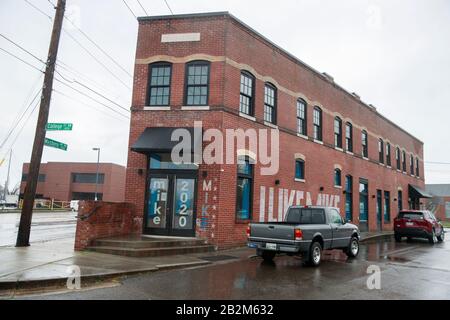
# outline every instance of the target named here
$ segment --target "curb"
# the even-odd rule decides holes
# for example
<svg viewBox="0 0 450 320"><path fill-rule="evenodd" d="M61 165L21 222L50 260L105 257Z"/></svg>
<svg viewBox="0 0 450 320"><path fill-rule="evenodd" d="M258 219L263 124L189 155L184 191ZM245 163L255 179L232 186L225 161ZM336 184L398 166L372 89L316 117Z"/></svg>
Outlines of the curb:
<svg viewBox="0 0 450 320"><path fill-rule="evenodd" d="M150 268L127 271L115 272L104 274L81 276L81 281L84 287L86 284L90 285L96 282L115 279L126 276L161 271L172 270L190 267L197 267L212 264L212 262L206 261L199 261L197 262L192 262L172 264L159 265ZM40 279L25 281L0 281L0 299L10 296L10 290L39 290L65 287L69 277L61 277L63 278L44 279Z"/></svg>
<svg viewBox="0 0 450 320"><path fill-rule="evenodd" d="M363 242L379 238L389 238L393 236L394 234L394 232L387 232L387 233L371 235L361 239L360 242Z"/></svg>

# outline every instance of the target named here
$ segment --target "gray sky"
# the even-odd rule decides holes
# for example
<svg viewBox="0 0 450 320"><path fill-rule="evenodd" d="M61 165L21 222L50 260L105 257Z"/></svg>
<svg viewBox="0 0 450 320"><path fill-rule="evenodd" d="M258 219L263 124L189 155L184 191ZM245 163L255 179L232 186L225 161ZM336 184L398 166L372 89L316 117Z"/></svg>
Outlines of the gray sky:
<svg viewBox="0 0 450 320"><path fill-rule="evenodd" d="M358 0L336 1L331 0L233 1L167 0L175 14L214 11L228 11L279 45L319 71L327 72L334 77L335 81L351 92L357 92L365 102L375 105L378 111L425 142L425 161L444 162L450 163L450 151L447 140L450 136L449 116L450 84L450 2L445 0L365 1ZM90 149L97 146L102 148L101 161L126 165L129 124L127 119L57 83L56 90L75 99L83 100L87 106L57 93L53 94L49 122L70 122L74 124L74 131L49 133L47 137L67 143L69 147L67 152L49 148L44 149L43 161L96 161L96 153ZM132 75L136 44L137 22L121 0L67 0L68 6L67 15ZM64 25L66 31L62 35L59 56L60 61L83 76L76 75L62 68L58 69L68 79L78 79L128 109L130 105L132 78L107 58L66 21ZM0 51L0 109L3 120L0 125L0 144L16 118L21 114L42 82L37 71ZM20 44L45 61L52 25L49 19L34 9L23 0L0 0L0 32ZM29 162L37 115L37 110L29 119L13 146L11 186L20 180L22 162ZM427 163L426 168L426 183L450 183L450 165ZM170 13L163 0L140 0L150 16ZM0 47L20 56L37 67L42 65L0 37ZM27 0L52 17L55 11L47 0ZM71 39L70 35L74 37L124 83L120 82L100 65ZM16 129L0 152L0 160L5 156L17 134ZM137 16L145 15L136 0L126 0ZM7 165L0 166L0 185L6 180ZM89 94L125 114L119 107L90 93ZM86 91L75 83L76 88Z"/></svg>

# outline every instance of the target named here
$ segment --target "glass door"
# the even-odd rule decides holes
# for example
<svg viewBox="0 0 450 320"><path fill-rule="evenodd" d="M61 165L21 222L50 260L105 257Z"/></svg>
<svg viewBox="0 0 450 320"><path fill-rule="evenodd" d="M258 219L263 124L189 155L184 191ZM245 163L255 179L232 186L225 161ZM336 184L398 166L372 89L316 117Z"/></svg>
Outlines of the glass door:
<svg viewBox="0 0 450 320"><path fill-rule="evenodd" d="M148 234L174 236L195 236L195 224L196 218L195 207L196 185L196 178L194 174L178 173L169 173L165 174L150 174L148 181L148 189L146 205L146 211L144 227L144 233Z"/></svg>

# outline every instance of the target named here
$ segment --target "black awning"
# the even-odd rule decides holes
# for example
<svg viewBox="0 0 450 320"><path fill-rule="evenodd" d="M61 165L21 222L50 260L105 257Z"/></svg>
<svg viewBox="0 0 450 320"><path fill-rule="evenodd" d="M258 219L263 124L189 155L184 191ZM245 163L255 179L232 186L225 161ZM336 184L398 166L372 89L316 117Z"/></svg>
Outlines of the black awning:
<svg viewBox="0 0 450 320"><path fill-rule="evenodd" d="M201 133L198 138L194 134L194 128L183 128L161 127L153 127L149 128L146 128L134 144L132 145L131 150L137 152L141 153L158 152L170 152L174 146L178 144L181 141L172 141L172 133L177 129L184 129L188 131L190 135L191 152L194 153L196 146L201 148L202 141L202 137Z"/></svg>
<svg viewBox="0 0 450 320"><path fill-rule="evenodd" d="M419 187L409 184L409 197L412 198L432 198L433 196L424 190Z"/></svg>

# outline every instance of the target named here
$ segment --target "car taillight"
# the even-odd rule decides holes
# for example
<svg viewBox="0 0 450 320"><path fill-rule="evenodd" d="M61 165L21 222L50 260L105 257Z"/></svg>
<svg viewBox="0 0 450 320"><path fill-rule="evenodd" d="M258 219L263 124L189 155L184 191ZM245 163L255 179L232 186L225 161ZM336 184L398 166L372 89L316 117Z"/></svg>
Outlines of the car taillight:
<svg viewBox="0 0 450 320"><path fill-rule="evenodd" d="M247 237L250 237L251 232L251 228L250 225L248 225L246 231Z"/></svg>
<svg viewBox="0 0 450 320"><path fill-rule="evenodd" d="M300 229L295 229L294 235L294 239L297 240L302 240L302 235L303 237L302 230Z"/></svg>

